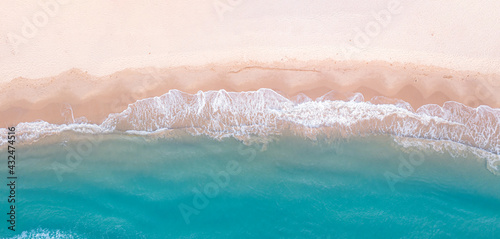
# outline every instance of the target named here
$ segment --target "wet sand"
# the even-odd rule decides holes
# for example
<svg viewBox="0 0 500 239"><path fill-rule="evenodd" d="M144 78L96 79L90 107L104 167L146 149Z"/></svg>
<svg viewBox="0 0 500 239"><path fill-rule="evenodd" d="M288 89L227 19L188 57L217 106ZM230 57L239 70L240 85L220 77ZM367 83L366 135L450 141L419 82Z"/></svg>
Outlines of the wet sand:
<svg viewBox="0 0 500 239"><path fill-rule="evenodd" d="M494 93L500 89L500 76L496 74L482 74L478 72L452 70L439 67L376 61L369 62L351 61L324 61L291 61L270 63L248 62L237 62L230 64L210 64L202 66L190 66L158 69L154 68L127 69L107 76L97 77L76 69L72 69L50 78L34 79L17 78L0 86L0 125L4 127L20 123L41 120L57 124L79 122L100 123L111 113L116 113L125 110L129 104L141 99L162 95L170 90L175 89L189 93L203 91L224 89L228 91L253 91L262 88L269 88L289 98L293 98L302 93L314 99L334 90L340 93L361 92L367 101L374 97L379 96L403 100L411 104L414 109L426 104L442 104L447 101L456 101L472 107L487 105L494 108L500 107L500 95ZM384 99L386 103L394 100Z"/></svg>

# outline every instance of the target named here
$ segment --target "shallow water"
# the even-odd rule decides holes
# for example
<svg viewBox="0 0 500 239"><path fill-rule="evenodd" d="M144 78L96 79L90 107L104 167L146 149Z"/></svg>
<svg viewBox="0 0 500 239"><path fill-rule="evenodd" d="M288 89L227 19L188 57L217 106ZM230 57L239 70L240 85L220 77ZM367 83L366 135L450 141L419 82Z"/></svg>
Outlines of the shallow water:
<svg viewBox="0 0 500 239"><path fill-rule="evenodd" d="M17 226L15 234L8 230L5 220L0 232L4 237L113 238L328 238L348 237L369 238L427 238L431 237L474 238L500 238L500 178L487 170L485 161L476 158L452 157L447 154L430 151L407 152L390 137L383 136L358 138L347 141L328 142L324 140L313 141L296 137L281 136L264 147L256 144L248 146L234 139L219 141L202 136L190 136L174 139L147 140L139 136L99 137L86 135L62 144L37 144L18 148L17 173ZM0 207L6 220L8 204L2 198ZM0 188L1 195L5 197L9 194L5 185ZM6 166L0 168L1 175L7 175ZM3 150L0 157L7 158L7 153Z"/></svg>

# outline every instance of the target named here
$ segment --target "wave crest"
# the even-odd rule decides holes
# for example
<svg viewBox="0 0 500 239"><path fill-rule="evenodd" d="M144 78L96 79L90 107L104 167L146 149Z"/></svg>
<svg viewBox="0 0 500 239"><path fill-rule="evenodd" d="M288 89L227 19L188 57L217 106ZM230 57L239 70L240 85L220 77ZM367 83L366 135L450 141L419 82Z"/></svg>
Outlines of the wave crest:
<svg viewBox="0 0 500 239"><path fill-rule="evenodd" d="M129 105L127 109L120 113L110 114L102 124L79 124L55 125L44 122L21 123L17 127L22 140L35 140L44 136L67 130L90 133L126 132L151 133L168 129L183 129L195 135L203 134L216 138L231 137L246 137L250 135L267 136L289 130L298 135L313 138L320 134L325 134L332 137L346 137L353 135L386 134L406 137L453 142L485 150L494 156L489 161L491 168L498 170L497 165L500 152L500 110L485 106L472 108L456 102L447 102L442 106L431 104L422 106L415 111L407 102L381 97L376 97L365 103L362 93L342 94L331 92L313 101L305 95L299 95L290 100L270 89L260 89L256 91L243 92L211 91L190 94L175 90L171 90L162 96L144 99Z"/></svg>

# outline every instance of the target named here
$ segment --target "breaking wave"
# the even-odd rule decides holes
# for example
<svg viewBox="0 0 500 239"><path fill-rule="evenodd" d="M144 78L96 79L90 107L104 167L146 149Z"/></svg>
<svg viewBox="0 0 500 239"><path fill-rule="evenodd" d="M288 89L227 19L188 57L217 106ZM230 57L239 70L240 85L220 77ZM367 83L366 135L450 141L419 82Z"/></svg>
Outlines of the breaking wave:
<svg viewBox="0 0 500 239"><path fill-rule="evenodd" d="M48 238L59 239L65 239L69 238L73 239L78 238L83 238L71 232L64 232L57 230L39 229L35 229L37 230L25 231L24 231L20 234L16 236L9 238L12 239L44 239Z"/></svg>
<svg viewBox="0 0 500 239"><path fill-rule="evenodd" d="M132 134L155 134L166 130L181 129L194 135L207 135L215 138L234 137L242 139L251 135L264 136L281 134L285 131L290 131L297 135L313 138L319 135L335 137L364 136L378 134L386 134L398 137L413 138L447 143L475 149L480 157L487 159L490 170L497 171L500 160L500 109L483 106L472 108L456 102L447 102L442 106L433 104L425 105L415 110L407 102L381 97L377 97L365 102L361 93L341 94L334 91L314 100L302 94L289 99L270 89L260 89L256 91L241 92L211 91L190 94L175 90L171 90L162 96L144 99L131 104L123 112L111 114L100 124L79 123L56 125L41 121L37 122L21 123L17 125L17 134L20 141L31 142L46 136L68 131L87 133L105 133L122 132ZM397 140L401 145L416 146L407 141ZM447 146L448 150L452 152L460 148ZM0 144L6 143L4 131Z"/></svg>

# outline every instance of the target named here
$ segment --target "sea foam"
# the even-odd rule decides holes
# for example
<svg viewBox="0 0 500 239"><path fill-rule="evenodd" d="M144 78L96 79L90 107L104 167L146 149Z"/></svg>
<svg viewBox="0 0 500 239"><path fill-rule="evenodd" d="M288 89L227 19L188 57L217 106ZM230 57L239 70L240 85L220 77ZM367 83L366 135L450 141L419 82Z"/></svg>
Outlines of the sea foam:
<svg viewBox="0 0 500 239"><path fill-rule="evenodd" d="M32 239L42 239L51 238L55 239L80 238L79 236L69 232L64 232L57 230L39 229L35 229L37 230L25 231L24 231L19 235L10 238L13 239L23 239L27 238Z"/></svg>
<svg viewBox="0 0 500 239"><path fill-rule="evenodd" d="M415 110L406 102L378 96L366 102L361 93L341 94L334 91L313 100L302 94L293 99L289 99L270 89L260 89L256 91L240 92L228 92L224 90L201 92L190 94L175 90L171 90L162 96L144 99L131 104L123 112L111 114L100 124L77 123L57 125L41 121L17 124L18 139L22 142L32 142L49 135L53 135L65 131L71 131L85 133L112 133L123 132L131 134L155 134L165 130L180 129L195 135L206 135L218 139L226 137L246 138L252 135L264 137L281 134L285 131L290 131L297 135L313 138L321 134L331 137L343 137L382 134L450 143L474 148L482 152L479 156L487 159L490 170L497 171L500 160L500 110L483 105L476 108L468 107L460 103L450 101L441 106L433 104L425 105ZM2 140L1 145L6 143L6 129L1 129ZM451 153L460 148L447 147ZM398 140L402 146L410 143Z"/></svg>

